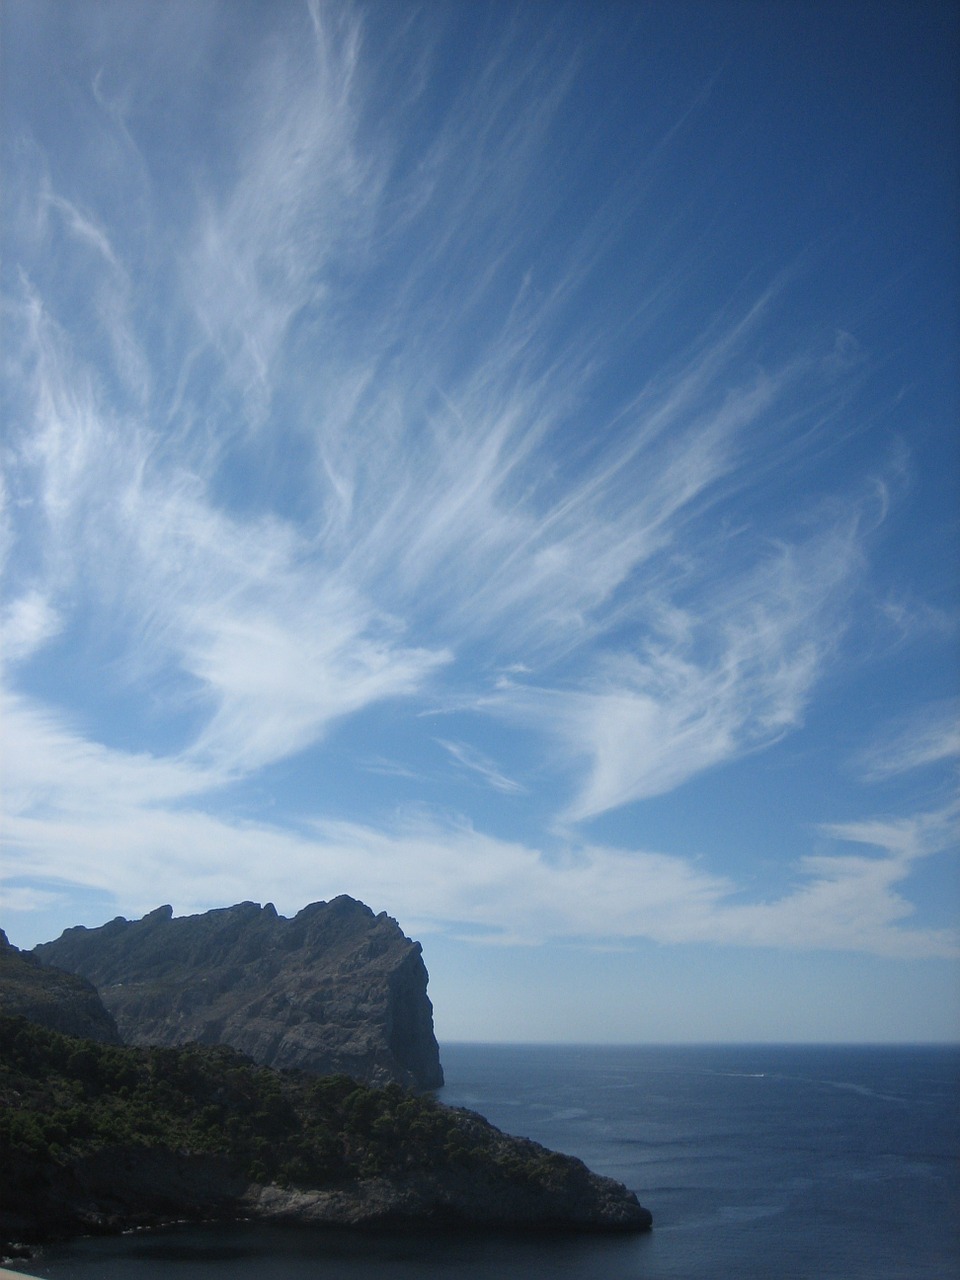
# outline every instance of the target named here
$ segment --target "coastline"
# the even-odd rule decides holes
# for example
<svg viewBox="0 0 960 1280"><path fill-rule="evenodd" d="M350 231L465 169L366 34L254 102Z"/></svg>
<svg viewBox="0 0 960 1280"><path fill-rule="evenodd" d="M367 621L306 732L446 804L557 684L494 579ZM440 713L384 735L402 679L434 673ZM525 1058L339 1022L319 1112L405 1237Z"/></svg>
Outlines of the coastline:
<svg viewBox="0 0 960 1280"><path fill-rule="evenodd" d="M488 1232L532 1231L555 1235L644 1233L652 1228L652 1215L627 1188L615 1180L594 1173L578 1160L500 1132L478 1115L457 1114L483 1128L508 1150L547 1164L557 1179L551 1183L510 1178L492 1163L436 1172L420 1169L315 1188L240 1182L225 1161L162 1150L110 1150L70 1167L31 1214L4 1215L0 1256L8 1265L44 1246L84 1237L112 1236L184 1225L255 1223L355 1230L446 1229Z"/></svg>
<svg viewBox="0 0 960 1280"><path fill-rule="evenodd" d="M142 1048L78 1040L16 1017L0 1017L5 1106L0 1116L7 1182L0 1220L0 1258L24 1256L15 1249L85 1235L104 1235L184 1221L254 1221L354 1227L455 1225L490 1229L529 1227L557 1232L619 1233L649 1231L653 1216L620 1181L594 1173L583 1161L499 1129L474 1110L452 1108L392 1084L382 1089L364 1086L345 1076L323 1077L272 1071L225 1047Z"/></svg>

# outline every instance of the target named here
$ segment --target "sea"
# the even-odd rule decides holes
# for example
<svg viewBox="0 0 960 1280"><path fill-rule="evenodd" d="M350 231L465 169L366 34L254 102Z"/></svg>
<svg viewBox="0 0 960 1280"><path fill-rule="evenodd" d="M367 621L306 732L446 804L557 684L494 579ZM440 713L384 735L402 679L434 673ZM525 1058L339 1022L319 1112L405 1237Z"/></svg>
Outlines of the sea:
<svg viewBox="0 0 960 1280"><path fill-rule="evenodd" d="M615 1236L446 1231L354 1231L245 1225L211 1228L183 1226L107 1239L85 1239L52 1248L20 1267L36 1276L82 1280L416 1280L455 1276L460 1280L919 1280L960 1276L960 1047L768 1046L597 1047L449 1044L441 1051L447 1081L440 1100L479 1111L500 1128L581 1158L593 1169L627 1184L653 1213L654 1229L648 1234Z"/></svg>

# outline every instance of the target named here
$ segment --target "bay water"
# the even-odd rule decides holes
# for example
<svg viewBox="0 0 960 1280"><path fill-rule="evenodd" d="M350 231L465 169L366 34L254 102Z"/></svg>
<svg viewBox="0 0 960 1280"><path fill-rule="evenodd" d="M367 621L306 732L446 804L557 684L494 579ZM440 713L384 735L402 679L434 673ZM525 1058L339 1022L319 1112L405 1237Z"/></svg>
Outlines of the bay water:
<svg viewBox="0 0 960 1280"><path fill-rule="evenodd" d="M499 1127L571 1154L631 1187L654 1215L654 1231L640 1236L559 1236L460 1230L365 1232L242 1225L212 1228L184 1227L52 1247L23 1268L51 1280L227 1280L423 1280L454 1275L472 1280L813 1280L938 1280L960 1274L960 1047L778 1046L595 1047L452 1044L442 1049L447 1085L438 1095L445 1103L477 1110Z"/></svg>

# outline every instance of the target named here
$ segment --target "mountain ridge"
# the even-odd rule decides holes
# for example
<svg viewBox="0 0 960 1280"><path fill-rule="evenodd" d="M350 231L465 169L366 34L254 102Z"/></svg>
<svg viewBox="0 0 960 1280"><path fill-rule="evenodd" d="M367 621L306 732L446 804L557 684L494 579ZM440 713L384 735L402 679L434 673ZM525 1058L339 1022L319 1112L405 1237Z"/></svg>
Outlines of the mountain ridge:
<svg viewBox="0 0 960 1280"><path fill-rule="evenodd" d="M94 930L79 926L66 930L57 940L37 946L32 953L41 961L92 981L125 1042L138 1045L227 1044L267 1067L304 1069L319 1074L345 1073L368 1084L394 1082L421 1089L437 1088L444 1083L420 943L407 938L393 918L343 894L330 901L310 903L289 919L278 914L273 904L246 902L192 916L174 917L171 905L160 906L135 922L120 917Z"/></svg>

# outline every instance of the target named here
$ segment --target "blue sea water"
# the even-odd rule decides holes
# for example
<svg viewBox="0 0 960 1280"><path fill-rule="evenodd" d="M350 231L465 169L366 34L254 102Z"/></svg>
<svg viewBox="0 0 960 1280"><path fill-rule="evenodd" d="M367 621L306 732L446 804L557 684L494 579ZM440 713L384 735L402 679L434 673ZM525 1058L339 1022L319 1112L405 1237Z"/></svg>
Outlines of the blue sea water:
<svg viewBox="0 0 960 1280"><path fill-rule="evenodd" d="M633 1188L654 1216L654 1232L642 1236L562 1238L481 1233L359 1233L251 1226L210 1229L182 1228L109 1240L86 1240L50 1250L26 1268L52 1280L117 1280L120 1276L159 1280L412 1280L454 1275L472 1280L721 1280L938 1280L960 1274L960 1047L559 1047L447 1045L442 1053L447 1082L441 1100L480 1111L499 1127L575 1155Z"/></svg>

